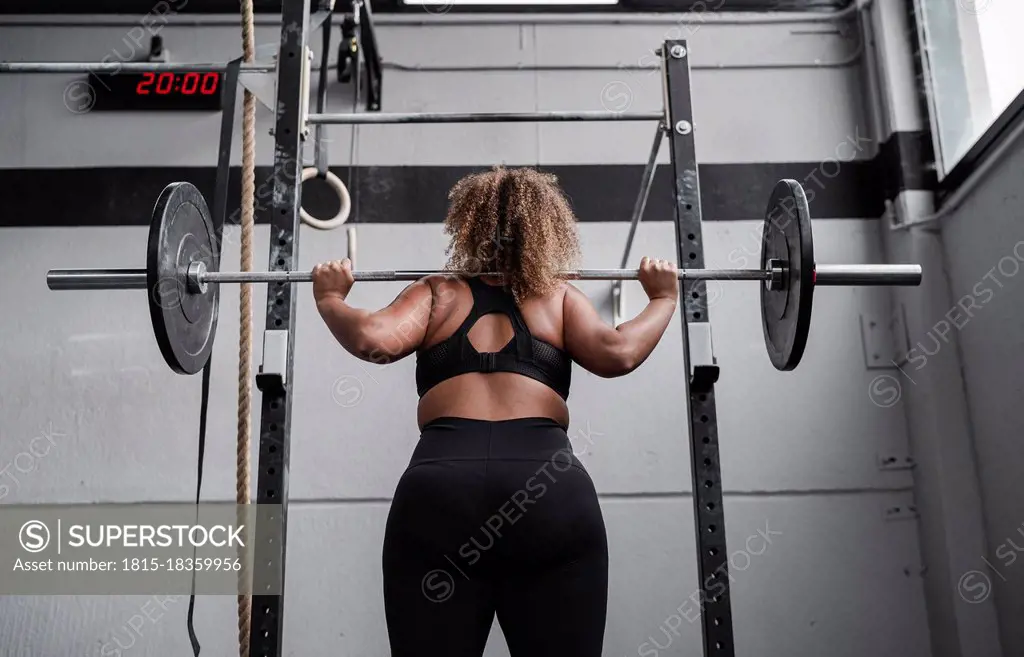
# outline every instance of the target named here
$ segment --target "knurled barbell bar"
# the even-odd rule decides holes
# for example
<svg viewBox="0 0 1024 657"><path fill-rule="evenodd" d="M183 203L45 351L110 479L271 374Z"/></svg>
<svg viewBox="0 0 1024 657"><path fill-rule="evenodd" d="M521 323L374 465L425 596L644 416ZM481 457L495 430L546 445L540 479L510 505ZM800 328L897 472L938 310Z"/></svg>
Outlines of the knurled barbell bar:
<svg viewBox="0 0 1024 657"><path fill-rule="evenodd" d="M817 265L814 284L828 286L864 286L919 285L922 275L921 267L916 265ZM52 290L111 290L144 289L148 287L146 269L64 269L50 270L47 274L47 285ZM313 271L223 272L209 272L204 263L196 261L186 269L185 281L190 292L205 292L207 284L242 283L307 283L313 280ZM753 281L767 281L773 289L780 289L785 275L785 265L777 261L769 264L769 269L676 269L678 280ZM354 280L360 282L415 281L428 276L441 275L466 277L480 275L479 272L444 270L364 270L352 272ZM559 272L559 278L569 280L610 281L639 279L639 269L580 269Z"/></svg>
<svg viewBox="0 0 1024 657"><path fill-rule="evenodd" d="M213 222L203 195L190 183L172 183L162 192L155 207L148 240L146 269L60 269L47 272L47 286L53 290L101 290L150 289L149 303L155 336L167 363L174 371L188 375L200 371L209 359L216 329L220 283L311 283L313 271L218 272L219 254ZM815 286L917 286L923 278L920 265L815 265L809 211L803 189L796 181L782 180L774 188L765 217L760 269L677 269L677 277L683 281L761 281L762 316L765 340L772 363L780 370L791 370L799 363L809 332L812 292ZM481 272L383 270L352 272L356 281L413 281L430 275L473 276ZM567 280L637 280L639 269L590 269L561 272Z"/></svg>

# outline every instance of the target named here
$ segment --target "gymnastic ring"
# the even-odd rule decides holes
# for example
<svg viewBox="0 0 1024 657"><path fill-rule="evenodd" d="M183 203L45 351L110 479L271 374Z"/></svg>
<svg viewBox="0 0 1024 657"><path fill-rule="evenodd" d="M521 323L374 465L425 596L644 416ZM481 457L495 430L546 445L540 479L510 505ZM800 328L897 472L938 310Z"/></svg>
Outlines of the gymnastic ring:
<svg viewBox="0 0 1024 657"><path fill-rule="evenodd" d="M330 230L339 227L345 223L349 217L351 209L351 200L349 192L343 182L332 171L327 171L325 179L338 196L340 203L340 207L336 215L331 220L321 220L313 217L300 206L300 218L302 223L319 230ZM302 183L318 176L318 169L314 167L309 167L302 170Z"/></svg>

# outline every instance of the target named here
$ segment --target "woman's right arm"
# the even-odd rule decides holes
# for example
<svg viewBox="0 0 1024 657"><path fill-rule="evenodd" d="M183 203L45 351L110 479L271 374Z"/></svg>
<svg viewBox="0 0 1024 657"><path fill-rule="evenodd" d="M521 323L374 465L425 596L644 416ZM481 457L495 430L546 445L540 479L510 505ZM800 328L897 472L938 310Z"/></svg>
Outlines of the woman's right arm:
<svg viewBox="0 0 1024 657"><path fill-rule="evenodd" d="M677 306L679 285L675 266L663 260L654 260L644 257L640 267L640 280L650 300L647 306L637 317L614 328L602 319L586 295L570 284L563 300L563 319L565 349L577 363L594 374L607 378L622 376L635 370L649 357L668 325Z"/></svg>

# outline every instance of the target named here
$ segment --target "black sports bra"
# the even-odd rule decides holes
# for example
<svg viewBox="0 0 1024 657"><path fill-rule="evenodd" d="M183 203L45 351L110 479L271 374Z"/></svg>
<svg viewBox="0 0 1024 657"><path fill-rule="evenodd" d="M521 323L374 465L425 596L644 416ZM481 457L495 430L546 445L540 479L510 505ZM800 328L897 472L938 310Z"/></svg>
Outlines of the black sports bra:
<svg viewBox="0 0 1024 657"><path fill-rule="evenodd" d="M572 360L565 352L531 334L511 294L501 287L489 285L475 278L467 278L473 298L473 306L463 323L453 334L443 341L418 353L416 369L417 390L420 397L433 387L445 380L466 373L513 372L538 380L554 390L564 399L568 398L571 379ZM479 353L468 338L469 331L479 318L492 313L505 314L511 321L514 337L498 352Z"/></svg>

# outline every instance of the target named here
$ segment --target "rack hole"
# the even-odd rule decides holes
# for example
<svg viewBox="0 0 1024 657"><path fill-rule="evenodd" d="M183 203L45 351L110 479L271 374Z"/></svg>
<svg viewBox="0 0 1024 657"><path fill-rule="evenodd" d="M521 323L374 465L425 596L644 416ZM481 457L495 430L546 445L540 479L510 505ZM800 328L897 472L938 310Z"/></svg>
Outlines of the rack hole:
<svg viewBox="0 0 1024 657"><path fill-rule="evenodd" d="M708 551L709 556L713 556L711 557L717 556L718 552L718 548L710 548Z"/></svg>
<svg viewBox="0 0 1024 657"><path fill-rule="evenodd" d="M272 476L273 475L276 473L276 469L272 467L271 467L267 469L267 474Z"/></svg>
<svg viewBox="0 0 1024 657"><path fill-rule="evenodd" d="M720 626L722 623L722 619L719 617L713 618L713 622L715 626Z"/></svg>
<svg viewBox="0 0 1024 657"><path fill-rule="evenodd" d="M685 207L686 207L687 210L691 210L692 208L692 204L687 203Z"/></svg>
<svg viewBox="0 0 1024 657"><path fill-rule="evenodd" d="M716 525L712 524L711 523L708 527L708 532L711 533L715 533L716 529L717 529Z"/></svg>
<svg viewBox="0 0 1024 657"><path fill-rule="evenodd" d="M694 260L697 258L696 254L691 252L691 253L687 254L689 255L689 259Z"/></svg>
<svg viewBox="0 0 1024 657"><path fill-rule="evenodd" d="M708 422L709 418L709 416L701 414L700 421L704 423Z"/></svg>
<svg viewBox="0 0 1024 657"><path fill-rule="evenodd" d="M287 244L287 240L284 238L279 238L278 242L279 246L283 246Z"/></svg>
<svg viewBox="0 0 1024 657"><path fill-rule="evenodd" d="M704 483L705 487L709 489L713 487L713 482L710 480L706 480Z"/></svg>
<svg viewBox="0 0 1024 657"><path fill-rule="evenodd" d="M279 306L283 305L284 302L283 299L279 298L278 297L275 301L275 305Z"/></svg>
<svg viewBox="0 0 1024 657"><path fill-rule="evenodd" d="M275 326L281 326L282 324L282 320L280 319L276 319L275 322Z"/></svg>
<svg viewBox="0 0 1024 657"><path fill-rule="evenodd" d="M709 444L710 442L710 438L706 436L702 438L702 442L705 444Z"/></svg>
<svg viewBox="0 0 1024 657"><path fill-rule="evenodd" d="M703 461L703 465L706 467L710 467L712 463L710 459L709 458L705 458Z"/></svg>
<svg viewBox="0 0 1024 657"><path fill-rule="evenodd" d="M277 424L272 422L269 426L270 431L277 431L278 427L278 425Z"/></svg>
<svg viewBox="0 0 1024 657"><path fill-rule="evenodd" d="M268 452L271 453L275 453L277 450L276 446L273 446L273 445L268 448Z"/></svg>
<svg viewBox="0 0 1024 657"><path fill-rule="evenodd" d="M267 496L269 499L273 499L275 496L275 491L271 489L267 491Z"/></svg>
<svg viewBox="0 0 1024 657"><path fill-rule="evenodd" d="M716 507L715 503L711 502L710 502L706 504L706 507L708 511L713 511Z"/></svg>
<svg viewBox="0 0 1024 657"><path fill-rule="evenodd" d="M716 642L715 644L715 648L719 650L721 650L724 646L725 645L721 642Z"/></svg>
<svg viewBox="0 0 1024 657"><path fill-rule="evenodd" d="M699 292L692 292L691 294L692 298L697 299L699 299L700 295Z"/></svg>
<svg viewBox="0 0 1024 657"><path fill-rule="evenodd" d="M699 320L701 318L701 314L700 312L696 312L692 315L695 320Z"/></svg>
<svg viewBox="0 0 1024 657"><path fill-rule="evenodd" d="M279 258L277 261L277 265L279 266L283 266L285 264L285 260L283 258Z"/></svg>
<svg viewBox="0 0 1024 657"><path fill-rule="evenodd" d="M698 396L699 401L704 402L707 400L707 396L706 394L702 394Z"/></svg>
<svg viewBox="0 0 1024 657"><path fill-rule="evenodd" d="M687 238L690 240L694 240L696 236L692 233L688 233Z"/></svg>

